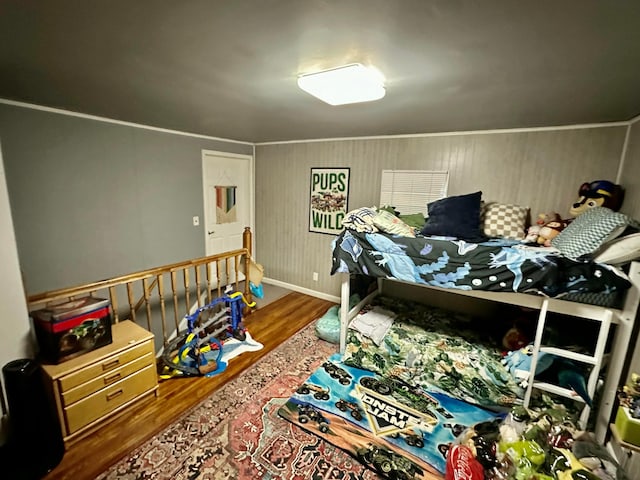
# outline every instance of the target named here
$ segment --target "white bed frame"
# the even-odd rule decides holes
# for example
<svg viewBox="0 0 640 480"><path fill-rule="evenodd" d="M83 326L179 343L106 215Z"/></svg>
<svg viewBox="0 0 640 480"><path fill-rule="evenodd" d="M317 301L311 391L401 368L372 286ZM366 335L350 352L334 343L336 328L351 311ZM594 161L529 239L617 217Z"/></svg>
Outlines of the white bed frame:
<svg viewBox="0 0 640 480"><path fill-rule="evenodd" d="M632 262L629 273L632 286L626 294L624 304L621 309L608 308L521 293L469 291L426 286L379 278L377 290L349 310L350 288L350 274L342 273L340 317L341 321L340 342L340 352L344 353L346 346L347 326L363 306L375 296L387 292L389 284L396 284L396 288L402 289L415 285L425 295L419 300L427 303L444 294L449 300L439 300L441 307L454 302L457 307L471 302L470 308L473 308L473 299L519 306L538 311L538 320L528 384L523 403L528 406L533 388L581 401L573 391L550 384L536 381L531 372L535 371L539 352L545 352L588 364L593 366L587 382L587 389L592 399L596 389L600 371L606 357L607 369L595 423L595 432L597 440L603 444L606 437L625 363L640 299L640 262ZM600 323L599 335L593 355L579 354L542 344L547 314L552 312L582 318ZM605 356L605 350L611 324L616 325L610 352ZM580 418L581 427L585 426L590 414L589 406L585 405Z"/></svg>

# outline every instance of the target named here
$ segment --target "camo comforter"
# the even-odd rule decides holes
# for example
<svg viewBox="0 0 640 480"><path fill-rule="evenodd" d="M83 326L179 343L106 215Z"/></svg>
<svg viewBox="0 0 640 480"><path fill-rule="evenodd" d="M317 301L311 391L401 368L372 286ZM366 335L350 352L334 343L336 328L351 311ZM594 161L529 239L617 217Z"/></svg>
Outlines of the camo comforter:
<svg viewBox="0 0 640 480"><path fill-rule="evenodd" d="M471 243L461 240L419 236L415 238L395 236L383 233L363 233L345 229L333 242L331 275L340 272L366 275L371 277L396 279L419 284L455 289L521 292L533 292L552 297L589 292L612 293L628 289L631 285L627 278L612 267L588 261L573 260L541 247L528 247L514 241L504 240L491 240L480 243Z"/></svg>
<svg viewBox="0 0 640 480"><path fill-rule="evenodd" d="M517 385L513 377L501 361L501 352L495 339L473 328L474 319L467 316L411 302L376 296L373 302L397 313L393 324L379 346L356 330L348 330L346 350L343 359L344 364L386 375L394 375L409 383L432 391L438 390L452 397L488 408L502 410L521 403L525 391Z"/></svg>

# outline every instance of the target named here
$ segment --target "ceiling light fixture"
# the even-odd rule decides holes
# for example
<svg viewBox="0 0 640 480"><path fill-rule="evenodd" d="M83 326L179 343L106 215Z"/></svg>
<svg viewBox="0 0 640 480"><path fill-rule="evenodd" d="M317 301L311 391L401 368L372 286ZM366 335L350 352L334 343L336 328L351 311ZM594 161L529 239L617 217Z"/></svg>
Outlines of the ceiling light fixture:
<svg viewBox="0 0 640 480"><path fill-rule="evenodd" d="M378 100L385 96L384 78L378 70L372 67L366 67L359 63L355 63L318 72L298 76L298 86L306 92L331 105L340 105Z"/></svg>

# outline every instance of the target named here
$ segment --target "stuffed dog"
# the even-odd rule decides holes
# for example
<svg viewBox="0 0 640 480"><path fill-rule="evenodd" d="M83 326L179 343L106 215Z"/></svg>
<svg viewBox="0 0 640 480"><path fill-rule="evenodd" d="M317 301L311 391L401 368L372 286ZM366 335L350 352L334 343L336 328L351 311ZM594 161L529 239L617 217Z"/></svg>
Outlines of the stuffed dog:
<svg viewBox="0 0 640 480"><path fill-rule="evenodd" d="M624 191L621 186L612 182L605 180L598 180L588 183L583 183L579 189L579 197L570 210L570 214L575 217L587 210L591 208L601 206L616 211L620 209L624 196Z"/></svg>

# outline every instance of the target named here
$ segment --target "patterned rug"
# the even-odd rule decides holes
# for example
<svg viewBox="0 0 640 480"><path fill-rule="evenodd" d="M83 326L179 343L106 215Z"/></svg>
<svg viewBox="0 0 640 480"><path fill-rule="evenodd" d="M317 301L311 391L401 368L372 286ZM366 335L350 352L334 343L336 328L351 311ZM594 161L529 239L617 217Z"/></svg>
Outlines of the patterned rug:
<svg viewBox="0 0 640 480"><path fill-rule="evenodd" d="M336 349L335 345L319 340L310 325L266 356L239 377L228 383L176 422L132 452L96 478L103 480L109 479L206 480L220 479L247 480L293 480L314 479L372 480L380 478L341 450L279 417L277 413L301 383L325 361Z"/></svg>

